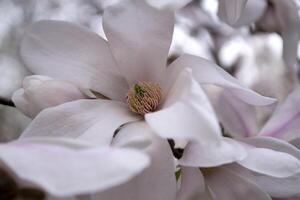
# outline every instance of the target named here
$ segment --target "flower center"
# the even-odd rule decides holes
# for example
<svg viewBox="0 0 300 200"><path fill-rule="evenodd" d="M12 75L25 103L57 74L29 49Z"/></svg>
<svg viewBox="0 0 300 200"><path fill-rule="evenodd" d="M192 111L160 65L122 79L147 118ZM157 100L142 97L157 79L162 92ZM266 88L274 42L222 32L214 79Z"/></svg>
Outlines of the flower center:
<svg viewBox="0 0 300 200"><path fill-rule="evenodd" d="M129 89L129 90L126 97L128 106L129 106L130 110L138 114L143 115L147 113L152 112L157 108L160 102L162 94L161 89L158 84L147 82L139 82L135 84Z"/></svg>

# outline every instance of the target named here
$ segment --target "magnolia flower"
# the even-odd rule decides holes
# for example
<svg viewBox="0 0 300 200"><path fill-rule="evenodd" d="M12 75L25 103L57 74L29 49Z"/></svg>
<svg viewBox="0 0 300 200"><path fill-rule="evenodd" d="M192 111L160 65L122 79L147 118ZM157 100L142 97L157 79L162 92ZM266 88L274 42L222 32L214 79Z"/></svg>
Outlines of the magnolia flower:
<svg viewBox="0 0 300 200"><path fill-rule="evenodd" d="M299 127L297 122L298 118L297 102L299 102L299 88L292 92L283 103L279 105L267 123L260 129L257 124L256 120L256 113L254 108L239 101L234 97L222 92L214 104L215 109L221 122L224 126L230 136L238 139L242 142L257 148L265 148L271 150L289 154L293 159L300 160L300 151L295 146L299 145L299 136L298 131ZM242 177L256 184L261 189L269 194L273 197L280 198L285 198L300 194L299 193L300 172L293 175L281 178L272 176L271 174L264 174L260 172L254 172L235 164L225 167L228 169ZM282 168L282 172L286 172L286 168ZM290 144L282 140L290 141ZM274 166L280 166L280 162ZM230 107L233 109L226 109Z"/></svg>
<svg viewBox="0 0 300 200"><path fill-rule="evenodd" d="M221 140L218 123L206 95L199 84L214 84L227 89L240 100L252 105L265 105L273 103L273 99L262 96L244 87L236 80L219 67L204 59L189 55L183 55L166 68L166 62L173 31L174 21L173 11L158 10L149 6L142 1L124 1L104 11L103 26L108 41L89 31L77 25L60 21L40 21L30 26L25 33L21 46L21 55L28 68L35 74L52 77L55 81L44 77L30 77L23 82L24 88L15 93L13 100L17 107L32 117L42 110L24 132L22 137L46 135L47 136L63 136L87 140L99 145L104 141L98 139L100 135L110 141L115 131L122 125L130 122L145 121L153 132L164 138L190 139L215 143ZM89 90L103 99L93 99L84 97L83 90ZM50 98L54 93L57 98Z"/></svg>
<svg viewBox="0 0 300 200"><path fill-rule="evenodd" d="M298 13L298 8L296 4L293 0L273 0L269 1L263 0L221 0L219 6L219 14L220 18L230 25L234 26L249 25L257 21L257 29L264 31L271 32L276 32L280 34L283 40L283 59L291 71L294 72L294 68L296 63L297 56L298 42L300 37L299 30L300 19Z"/></svg>

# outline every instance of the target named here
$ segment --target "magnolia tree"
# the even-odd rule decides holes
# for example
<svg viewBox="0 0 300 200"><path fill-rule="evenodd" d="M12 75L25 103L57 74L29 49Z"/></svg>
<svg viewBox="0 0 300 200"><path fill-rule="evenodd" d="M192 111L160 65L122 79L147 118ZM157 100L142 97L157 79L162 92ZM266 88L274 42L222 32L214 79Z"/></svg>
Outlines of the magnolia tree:
<svg viewBox="0 0 300 200"><path fill-rule="evenodd" d="M291 0L223 0L215 1L167 0L67 1L63 2L43 1L58 8L72 4L74 9L54 13L40 1L29 1L20 2L3 1L3 6L12 5L10 10L19 9L31 17L16 26L20 34L13 36L18 45L3 45L3 50L17 52L13 58L17 65L0 65L5 69L24 74L14 83L15 76L1 74L1 79L5 80L0 88L8 88L1 95L3 107L9 111L1 113L0 134L8 137L0 137L0 200L30 199L39 200L244 200L300 199L300 96L297 53L300 30L299 2ZM96 12L79 12L86 18L54 17L61 13L63 17L80 10L90 11L89 7ZM52 13L42 17L34 17L34 13L42 13L43 10Z"/></svg>

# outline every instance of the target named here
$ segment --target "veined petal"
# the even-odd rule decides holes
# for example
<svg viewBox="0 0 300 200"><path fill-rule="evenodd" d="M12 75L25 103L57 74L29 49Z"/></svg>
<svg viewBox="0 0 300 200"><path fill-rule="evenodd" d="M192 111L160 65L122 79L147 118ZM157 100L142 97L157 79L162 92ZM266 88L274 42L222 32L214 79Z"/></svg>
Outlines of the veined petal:
<svg viewBox="0 0 300 200"><path fill-rule="evenodd" d="M35 74L48 76L57 79L70 81L80 87L97 91L106 96L112 99L123 100L128 88L128 86L125 81L120 75L117 68L113 57L106 41L97 35L82 27L68 22L48 20L33 23L26 31L21 46L21 55L27 67Z"/></svg>
<svg viewBox="0 0 300 200"><path fill-rule="evenodd" d="M274 103L276 100L272 98L266 97L263 96L245 87L236 79L226 72L221 68L212 62L202 58L187 54L180 57L176 60L168 67L168 71L169 77L165 87L167 91L171 86L178 75L184 68L191 68L193 72L193 75L197 81L201 84L213 84L229 90L226 91L230 91L230 94L234 95L241 100L248 104L253 105L259 106L268 105Z"/></svg>
<svg viewBox="0 0 300 200"><path fill-rule="evenodd" d="M211 105L207 97L198 83L193 79L191 70L185 69L178 77L173 87L169 92L164 103L161 110L151 113L145 114L145 119L155 133L164 138L181 139L194 139L200 142L204 142L209 141L217 144L221 138L220 128L218 122Z"/></svg>
<svg viewBox="0 0 300 200"><path fill-rule="evenodd" d="M144 122L136 122L126 125L120 130L114 139L113 146L123 146L125 143L130 144L135 144L130 146L146 153L151 157L151 163L149 167L130 181L119 186L93 196L93 200L105 199L114 200L119 200L120 198L123 200L136 200L140 199L147 200L174 200L176 197L176 189L175 168L173 156L169 145L167 141L157 137L157 136L152 133L148 125ZM137 139L137 135L150 139L151 142L149 146L135 145L139 143Z"/></svg>
<svg viewBox="0 0 300 200"><path fill-rule="evenodd" d="M174 22L174 16L173 12L165 10L158 10L148 5L144 1L136 0L126 0L121 3L111 7L104 12L103 21L103 27L109 43L110 47L122 73L125 77L130 85L140 81L160 82L165 73L166 63L173 32Z"/></svg>
<svg viewBox="0 0 300 200"><path fill-rule="evenodd" d="M49 144L35 143L19 140L8 144L2 144L0 147L0 158L2 165L10 169L18 178L32 183L54 196L60 197L64 197L94 192L99 192L126 182L146 168L149 164L149 158L145 155L134 150L111 148L68 148L62 145L54 144Z"/></svg>
<svg viewBox="0 0 300 200"><path fill-rule="evenodd" d="M186 167L182 167L181 169L180 184L180 188L177 194L177 200L189 200L198 199L213 200L213 198L208 189L203 176L201 172L198 168Z"/></svg>
<svg viewBox="0 0 300 200"><path fill-rule="evenodd" d="M63 103L80 99L85 99L86 97L76 86L69 82L56 80L46 77L33 75L25 78L23 82L23 87L15 92L12 99L17 108L21 110L25 114L30 117L33 118L43 109L59 105Z"/></svg>
<svg viewBox="0 0 300 200"><path fill-rule="evenodd" d="M205 176L205 179L216 199L229 200L242 200L240 199L249 200L271 200L270 196L256 185L240 176L224 168L219 168Z"/></svg>
<svg viewBox="0 0 300 200"><path fill-rule="evenodd" d="M212 144L203 142L202 143L193 141L189 143L185 149L182 157L179 161L179 164L183 166L202 167L213 167L237 161L244 159L247 155L247 153L243 146L238 142L232 139L228 138L223 138L220 143L216 144Z"/></svg>
<svg viewBox="0 0 300 200"><path fill-rule="evenodd" d="M232 25L240 18L241 14L243 11L247 2L247 0L220 0L219 3L218 15L220 18L222 20L227 23L227 24Z"/></svg>
<svg viewBox="0 0 300 200"><path fill-rule="evenodd" d="M269 120L262 129L259 134L260 135L268 136L289 140L299 137L300 127L300 109L298 105L299 105L300 101L300 90L299 88L295 90L285 99L285 101L280 105L279 105Z"/></svg>
<svg viewBox="0 0 300 200"><path fill-rule="evenodd" d="M119 102L107 100L79 100L72 102L63 104L59 106L43 110L32 122L23 133L21 137L35 137L39 136L56 137L64 137L82 139L97 145L110 145L114 132L120 126L128 122L139 120L139 117L130 112L125 104Z"/></svg>

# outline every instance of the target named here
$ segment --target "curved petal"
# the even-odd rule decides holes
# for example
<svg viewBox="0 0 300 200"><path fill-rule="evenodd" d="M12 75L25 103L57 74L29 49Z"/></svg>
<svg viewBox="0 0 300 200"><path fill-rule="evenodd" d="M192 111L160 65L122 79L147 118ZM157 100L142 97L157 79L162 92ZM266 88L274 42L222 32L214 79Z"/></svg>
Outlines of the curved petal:
<svg viewBox="0 0 300 200"><path fill-rule="evenodd" d="M300 189L300 172L294 175L286 178L277 178L270 176L265 175L248 170L246 168L236 165L230 165L229 168L255 183L265 191L269 193L272 197L286 197L293 196L299 193ZM300 150L296 148L288 143L274 138L266 137L253 137L255 138L250 138L243 140L245 142L256 147L261 148L266 148L290 154L296 158L300 159Z"/></svg>
<svg viewBox="0 0 300 200"><path fill-rule="evenodd" d="M299 137L300 127L300 109L298 105L299 105L300 101L300 90L299 88L295 90L285 99L285 101L280 105L279 105L269 120L262 129L259 134L260 135L275 137L287 140L293 139Z"/></svg>
<svg viewBox="0 0 300 200"><path fill-rule="evenodd" d="M177 200L191 200L198 199L213 200L213 198L208 189L205 183L204 177L203 176L201 172L198 168L186 167L182 167L181 170L180 188L177 194Z"/></svg>
<svg viewBox="0 0 300 200"><path fill-rule="evenodd" d="M119 126L128 122L139 120L138 116L132 114L128 109L126 105L118 102L106 100L80 100L63 104L59 106L43 110L32 122L23 133L20 137L35 137L39 136L75 138L84 140L97 145L110 145L115 130L119 128Z"/></svg>
<svg viewBox="0 0 300 200"><path fill-rule="evenodd" d="M117 146L121 144L122 147L124 143L138 144L136 139L139 134L151 140L151 144L147 147L139 145L132 145L132 147L136 148L148 154L151 158L151 166L130 181L117 187L111 189L99 194L95 195L93 199L97 200L100 199L119 200L120 198L123 200L136 200L140 199L147 200L174 200L176 197L176 189L175 168L173 156L171 150L167 141L157 137L153 134L148 126L145 122L137 122L124 126L113 140L113 145Z"/></svg>
<svg viewBox="0 0 300 200"><path fill-rule="evenodd" d="M21 44L21 55L28 68L35 74L50 76L50 77L62 80L68 80L80 87L97 91L106 96L112 99L123 99L128 89L128 87L125 81L119 74L114 60L106 41L94 33L77 25L67 22L59 21L45 20L34 23L30 26L25 33L24 37Z"/></svg>
<svg viewBox="0 0 300 200"><path fill-rule="evenodd" d="M167 96L162 109L156 112L146 114L145 119L155 133L164 138L179 139L194 139L201 142L210 141L208 142L218 143L221 138L220 128L216 117L209 101L199 84L193 79L191 70L186 69L181 73Z"/></svg>
<svg viewBox="0 0 300 200"><path fill-rule="evenodd" d="M64 81L53 80L49 78L41 76L34 75L25 78L23 82L23 87L15 92L12 99L17 108L21 110L25 114L30 117L33 118L41 111L46 108L47 108L59 105L63 103L80 99L85 99L86 97L76 86L68 82Z"/></svg>
<svg viewBox="0 0 300 200"><path fill-rule="evenodd" d="M62 145L52 144L33 143L20 140L19 141L7 144L0 145L0 161L21 179L28 181L40 187L50 194L59 197L64 197L86 193L102 191L121 184L129 180L133 177L138 174L148 166L150 162L149 158L145 155L134 150L110 148L87 148L77 149L67 148Z"/></svg>
<svg viewBox="0 0 300 200"><path fill-rule="evenodd" d="M205 179L215 197L215 199L230 200L242 200L240 199L249 200L271 200L270 196L256 185L240 176L226 169L222 168L217 168L219 169L215 169L211 174L205 175Z"/></svg>
<svg viewBox="0 0 300 200"><path fill-rule="evenodd" d="M217 114L218 118L224 127L228 132L228 134L236 138L240 138L249 137L257 134L258 127L255 107L245 103L241 101L237 97L232 95L226 90L221 91L213 104Z"/></svg>
<svg viewBox="0 0 300 200"><path fill-rule="evenodd" d="M228 138L223 138L219 144L215 144L199 143L193 141L189 143L185 149L182 157L179 161L179 164L183 166L202 167L213 167L225 164L230 163L244 159L247 155L246 151L243 146L238 142L232 139Z"/></svg>
<svg viewBox="0 0 300 200"><path fill-rule="evenodd" d="M171 64L168 68L167 74L169 74L169 76L165 87L167 88L166 90L172 86L174 81L183 68L191 68L193 72L193 75L197 81L201 84L213 84L229 90L231 95L234 95L241 100L248 104L253 105L259 106L268 105L274 103L276 100L272 98L266 97L263 96L245 87L236 79L226 72L221 68L212 62L202 58L191 55L186 54L181 56Z"/></svg>
<svg viewBox="0 0 300 200"><path fill-rule="evenodd" d="M121 72L125 77L130 85L138 81L146 81L159 82L165 71L167 58L171 42L174 23L174 19L173 12L165 10L158 10L148 5L144 1L136 0L126 0L121 3L106 10L103 17L103 27L113 54L119 66Z"/></svg>
<svg viewBox="0 0 300 200"><path fill-rule="evenodd" d="M247 0L220 0L219 2L218 15L220 18L222 20L227 23L227 24L232 25L240 18L241 14L243 11L247 2Z"/></svg>
<svg viewBox="0 0 300 200"><path fill-rule="evenodd" d="M250 25L260 19L263 15L267 7L267 1L263 0L248 0L243 11L240 16L238 20L233 24L231 24L235 27L238 27L246 25Z"/></svg>
<svg viewBox="0 0 300 200"><path fill-rule="evenodd" d="M284 178L292 176L300 172L300 161L296 158L288 153L284 153L279 151L275 151L270 149L262 148L250 148L247 152L247 157L240 161L236 162L246 168L259 173L271 176L278 178Z"/></svg>

